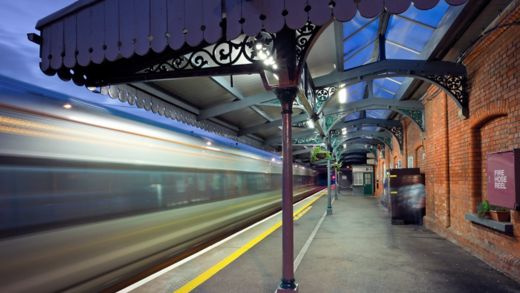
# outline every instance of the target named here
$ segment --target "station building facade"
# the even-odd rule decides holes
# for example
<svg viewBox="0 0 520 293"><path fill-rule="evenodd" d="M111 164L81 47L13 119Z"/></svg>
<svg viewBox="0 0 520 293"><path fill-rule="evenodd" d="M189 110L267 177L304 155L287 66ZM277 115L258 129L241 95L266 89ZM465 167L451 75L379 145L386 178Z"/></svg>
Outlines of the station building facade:
<svg viewBox="0 0 520 293"><path fill-rule="evenodd" d="M424 219L425 226L467 250L495 268L520 282L520 211L510 210L513 227L513 235L508 235L468 221L464 216L469 213L476 213L478 204L487 198L486 156L491 153L520 149L520 27L518 23L520 16L520 5L516 5L511 11L504 11L489 30L469 49L462 61L468 70L469 109L470 113L469 119L461 119L458 106L445 93L434 86L430 87L422 99L425 109L425 132L421 132L417 125L404 118L404 146L402 152L396 147L393 151L386 147L383 157L379 156L376 172L377 186L376 195L380 197L384 193L383 180L384 168L411 167L419 168L425 175L426 201L426 215ZM394 145L398 144L394 137Z"/></svg>

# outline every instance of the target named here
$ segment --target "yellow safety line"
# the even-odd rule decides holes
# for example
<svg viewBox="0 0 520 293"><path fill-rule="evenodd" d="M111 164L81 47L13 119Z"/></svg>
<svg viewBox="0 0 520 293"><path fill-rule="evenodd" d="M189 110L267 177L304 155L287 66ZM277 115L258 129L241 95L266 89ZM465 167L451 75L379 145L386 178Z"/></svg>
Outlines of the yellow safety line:
<svg viewBox="0 0 520 293"><path fill-rule="evenodd" d="M234 261L264 239L278 229L282 225L282 221L280 221L275 224L259 235L241 247L209 269L193 279L180 288L174 291L174 293L183 293L190 292L196 288L216 274ZM325 191L321 191L319 195L308 203L303 206L293 213L293 218L299 217L298 219L305 213L310 210L310 206L323 196L325 193Z"/></svg>

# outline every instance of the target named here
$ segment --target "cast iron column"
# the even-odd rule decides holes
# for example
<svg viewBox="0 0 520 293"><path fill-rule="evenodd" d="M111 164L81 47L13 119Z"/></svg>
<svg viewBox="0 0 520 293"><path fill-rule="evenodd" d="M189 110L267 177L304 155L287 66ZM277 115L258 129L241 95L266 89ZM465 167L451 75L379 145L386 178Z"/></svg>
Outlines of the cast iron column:
<svg viewBox="0 0 520 293"><path fill-rule="evenodd" d="M338 172L336 168L334 169L335 179L335 200L338 200Z"/></svg>
<svg viewBox="0 0 520 293"><path fill-rule="evenodd" d="M282 182L282 246L283 250L282 277L281 283L277 291L278 293L287 292L297 292L298 290L294 275L293 226L293 176L292 133L292 106L297 93L297 88L292 88L276 89L275 92L281 103L282 109L282 151L283 159Z"/></svg>
<svg viewBox="0 0 520 293"><path fill-rule="evenodd" d="M327 189L328 193L327 210L327 215L331 215L332 213L332 203L331 184L331 159L327 159Z"/></svg>

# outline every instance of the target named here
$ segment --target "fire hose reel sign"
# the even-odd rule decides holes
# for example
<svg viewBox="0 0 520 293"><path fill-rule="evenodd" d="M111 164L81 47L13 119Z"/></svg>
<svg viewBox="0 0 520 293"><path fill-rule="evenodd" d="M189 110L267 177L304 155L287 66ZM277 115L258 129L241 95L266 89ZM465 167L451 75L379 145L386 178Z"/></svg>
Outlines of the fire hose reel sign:
<svg viewBox="0 0 520 293"><path fill-rule="evenodd" d="M488 154L487 157L487 183L488 199L491 204L512 209L520 209L520 149L516 149L513 151Z"/></svg>

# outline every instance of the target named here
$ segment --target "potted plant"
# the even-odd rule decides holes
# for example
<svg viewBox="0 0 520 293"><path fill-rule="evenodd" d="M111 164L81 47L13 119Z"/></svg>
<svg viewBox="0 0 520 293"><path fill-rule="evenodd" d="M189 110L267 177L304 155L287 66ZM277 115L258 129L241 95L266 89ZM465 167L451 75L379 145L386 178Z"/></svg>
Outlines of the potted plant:
<svg viewBox="0 0 520 293"><path fill-rule="evenodd" d="M337 172L339 172L342 166L342 162L335 162L332 167L333 167L333 169Z"/></svg>
<svg viewBox="0 0 520 293"><path fill-rule="evenodd" d="M509 222L510 220L510 211L507 209L502 207L491 205L490 207L489 214L492 220L498 221L501 222Z"/></svg>
<svg viewBox="0 0 520 293"><path fill-rule="evenodd" d="M314 146L311 153L311 161L313 162L331 158L331 155L329 151L328 151L324 148L320 146Z"/></svg>
<svg viewBox="0 0 520 293"><path fill-rule="evenodd" d="M482 200L484 201L480 202L477 208L477 213L478 217L483 218L489 217L488 212L489 214L490 208L490 206L488 201L486 200Z"/></svg>

